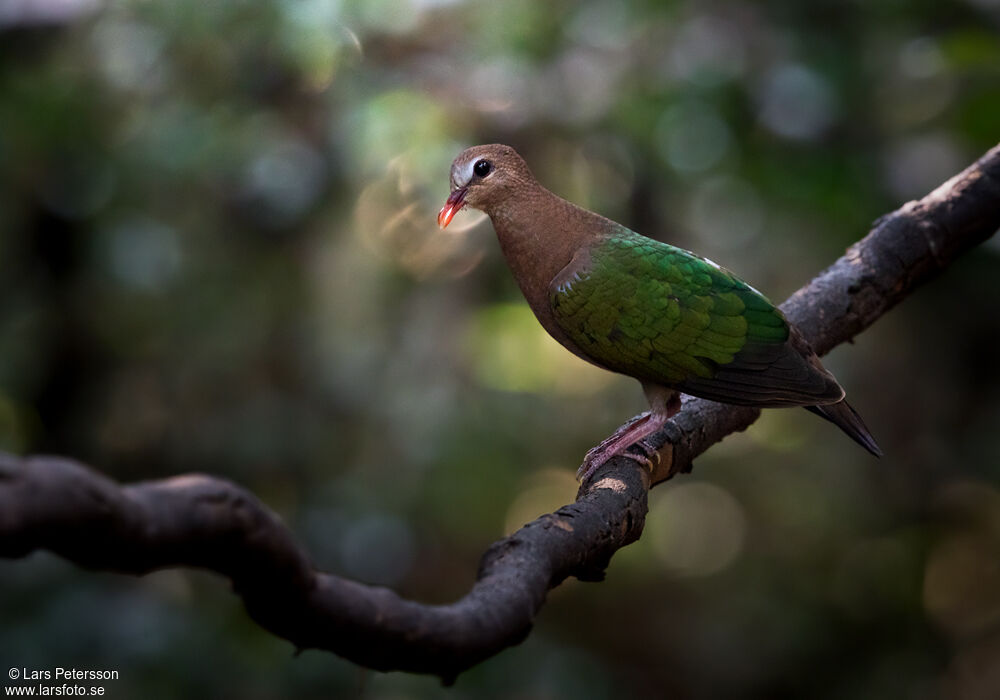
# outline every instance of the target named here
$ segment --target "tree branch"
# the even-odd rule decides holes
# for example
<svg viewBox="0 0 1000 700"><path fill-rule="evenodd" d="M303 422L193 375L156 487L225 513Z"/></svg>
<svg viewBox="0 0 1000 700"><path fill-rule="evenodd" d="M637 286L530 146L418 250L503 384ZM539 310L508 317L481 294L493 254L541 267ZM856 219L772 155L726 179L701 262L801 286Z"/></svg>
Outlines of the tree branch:
<svg viewBox="0 0 1000 700"><path fill-rule="evenodd" d="M468 595L449 605L425 605L403 599L388 589L364 585L314 570L309 558L279 518L245 489L224 480L200 474L123 486L79 463L59 457L18 457L0 453L0 556L14 559L44 548L87 568L139 575L164 567L200 567L229 577L254 621L300 648L326 649L369 668L437 674L449 682L460 672L526 638L548 591L569 576L599 581L614 552L637 539L643 530L648 487L692 468L692 459L730 433L747 428L760 412L691 398L673 421L652 439L663 457L652 477L632 460L613 458L579 493L576 502L538 519L491 546L481 561L477 581ZM854 337L919 286L1000 228L1000 145L932 193L877 221L873 230L832 266L783 304L784 310L820 354Z"/></svg>
<svg viewBox="0 0 1000 700"><path fill-rule="evenodd" d="M921 199L907 203L899 209L877 220L869 234L846 250L846 254L782 304L781 308L820 355L855 337L922 284L936 276L963 253L994 235L1000 227L1000 144L975 163ZM730 406L690 397L680 414L648 443L661 451L661 460L651 480L654 485L679 473L690 471L693 459L730 433L744 430L757 419L760 410Z"/></svg>

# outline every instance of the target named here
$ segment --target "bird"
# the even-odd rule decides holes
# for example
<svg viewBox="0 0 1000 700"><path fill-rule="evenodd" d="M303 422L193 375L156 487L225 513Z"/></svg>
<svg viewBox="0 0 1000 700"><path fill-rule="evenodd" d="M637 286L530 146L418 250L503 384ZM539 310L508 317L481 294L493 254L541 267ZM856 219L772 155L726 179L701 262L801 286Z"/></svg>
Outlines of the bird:
<svg viewBox="0 0 1000 700"><path fill-rule="evenodd" d="M514 148L499 143L468 147L455 158L450 168L450 193L438 215L438 225L444 230L458 211L469 206L489 216L506 261L527 302L542 327L567 350L596 366L638 379L650 407L588 452L576 476L584 483L609 459L619 454L653 468L650 458L656 451L644 441L681 409L681 393L734 405L767 408L800 406L828 419L876 458L883 454L861 417L846 401L844 389L822 363L800 331L763 294L725 268L691 252L642 235L618 223L565 200L542 186Z"/></svg>

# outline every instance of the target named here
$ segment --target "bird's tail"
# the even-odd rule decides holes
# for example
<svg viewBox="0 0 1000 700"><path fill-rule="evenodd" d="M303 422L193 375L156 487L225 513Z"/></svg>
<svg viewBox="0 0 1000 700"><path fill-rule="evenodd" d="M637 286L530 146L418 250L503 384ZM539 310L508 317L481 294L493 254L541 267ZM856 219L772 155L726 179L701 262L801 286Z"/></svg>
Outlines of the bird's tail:
<svg viewBox="0 0 1000 700"><path fill-rule="evenodd" d="M876 457L881 457L883 453L860 416L844 399L836 403L830 404L804 407L808 410L832 422L856 442Z"/></svg>

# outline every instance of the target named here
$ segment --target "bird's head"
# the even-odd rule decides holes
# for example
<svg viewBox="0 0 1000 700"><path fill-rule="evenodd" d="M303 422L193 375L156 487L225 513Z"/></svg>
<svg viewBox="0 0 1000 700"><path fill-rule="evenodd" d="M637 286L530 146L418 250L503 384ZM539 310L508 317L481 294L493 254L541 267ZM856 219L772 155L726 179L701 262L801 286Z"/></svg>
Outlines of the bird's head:
<svg viewBox="0 0 1000 700"><path fill-rule="evenodd" d="M443 229L449 224L455 214L466 205L476 208L489 214L497 205L507 199L513 192L534 180L525 162L513 148L502 144L491 144L471 147L463 151L453 162L451 169L451 193L438 215L438 224Z"/></svg>

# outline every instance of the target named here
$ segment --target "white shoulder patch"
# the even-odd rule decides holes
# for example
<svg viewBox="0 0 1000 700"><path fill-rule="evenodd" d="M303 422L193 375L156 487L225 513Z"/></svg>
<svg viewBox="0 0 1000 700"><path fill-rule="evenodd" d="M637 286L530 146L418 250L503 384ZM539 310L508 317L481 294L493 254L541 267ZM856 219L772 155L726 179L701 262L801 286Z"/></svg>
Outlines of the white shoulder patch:
<svg viewBox="0 0 1000 700"><path fill-rule="evenodd" d="M727 274L731 275L739 282L743 284L752 291L766 299L767 297L754 287L737 276L731 271L708 258L700 256L697 256L702 260L716 269Z"/></svg>
<svg viewBox="0 0 1000 700"><path fill-rule="evenodd" d="M723 272L723 268L718 264L712 260L706 257L701 257L702 260L714 268Z"/></svg>

